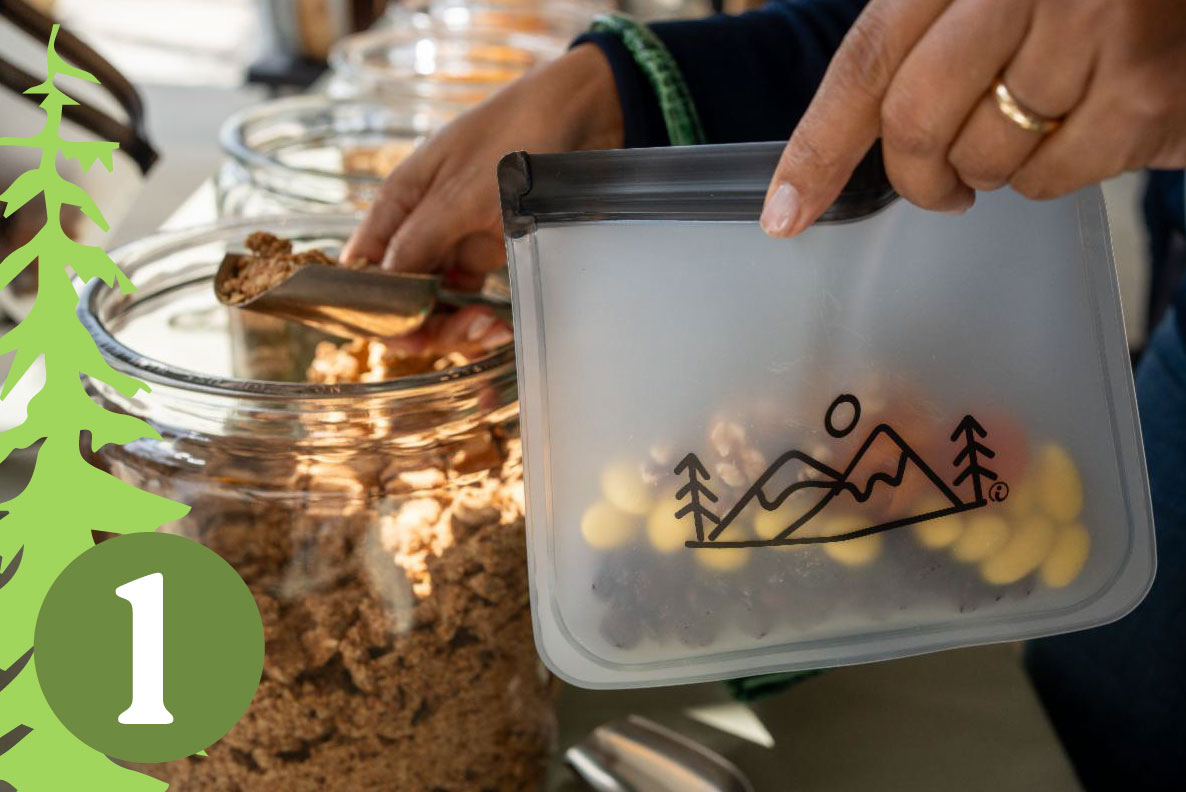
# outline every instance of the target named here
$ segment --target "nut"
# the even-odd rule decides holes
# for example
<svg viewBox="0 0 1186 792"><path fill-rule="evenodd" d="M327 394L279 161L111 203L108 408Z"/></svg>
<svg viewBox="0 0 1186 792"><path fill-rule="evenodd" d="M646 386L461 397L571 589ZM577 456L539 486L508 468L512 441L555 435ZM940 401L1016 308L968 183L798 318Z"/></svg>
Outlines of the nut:
<svg viewBox="0 0 1186 792"><path fill-rule="evenodd" d="M1058 528L1052 549L1040 567L1040 577L1045 584L1053 588L1064 587L1071 583L1078 577L1085 565L1090 551L1091 539L1085 528L1077 523Z"/></svg>
<svg viewBox="0 0 1186 792"><path fill-rule="evenodd" d="M999 516L991 514L975 514L967 520L965 528L952 547L952 555L956 560L964 562L978 562L997 552L1009 540L1010 530L1008 523Z"/></svg>
<svg viewBox="0 0 1186 792"><path fill-rule="evenodd" d="M658 499L647 519L647 536L653 548L661 554L669 554L681 549L688 538L688 521L674 517L680 506L674 499L673 493L668 493Z"/></svg>
<svg viewBox="0 0 1186 792"><path fill-rule="evenodd" d="M986 558L981 565L981 574L985 581L997 585L1004 585L1018 581L1038 568L1052 548L1055 538L1055 526L1047 519L1039 515L1017 523L1008 541L1000 550Z"/></svg>
<svg viewBox="0 0 1186 792"><path fill-rule="evenodd" d="M621 546L632 540L638 531L640 519L638 515L625 512L605 501L600 501L587 508L582 516L580 524L581 535L589 546L601 550L606 550Z"/></svg>
<svg viewBox="0 0 1186 792"><path fill-rule="evenodd" d="M629 514L644 515L649 512L652 504L652 496L651 489L643 479L636 465L626 462L619 462L608 467L603 471L601 479L602 490L605 497L614 507Z"/></svg>
<svg viewBox="0 0 1186 792"><path fill-rule="evenodd" d="M721 547L719 548L699 549L695 551L694 556L697 562L706 569L716 572L728 573L737 571L746 566L750 559L751 551L748 547Z"/></svg>
<svg viewBox="0 0 1186 792"><path fill-rule="evenodd" d="M1083 490L1082 481L1072 458L1063 447L1053 444L1048 444L1039 449L1036 458L1036 496L1039 505L1048 516L1059 522L1071 522L1078 518L1083 506Z"/></svg>
<svg viewBox="0 0 1186 792"><path fill-rule="evenodd" d="M920 544L929 549L940 549L952 545L961 535L964 529L964 524L958 515L953 514L927 520L912 525L913 532ZM937 499L923 501L917 509L920 514L925 514L939 511L951 504Z"/></svg>

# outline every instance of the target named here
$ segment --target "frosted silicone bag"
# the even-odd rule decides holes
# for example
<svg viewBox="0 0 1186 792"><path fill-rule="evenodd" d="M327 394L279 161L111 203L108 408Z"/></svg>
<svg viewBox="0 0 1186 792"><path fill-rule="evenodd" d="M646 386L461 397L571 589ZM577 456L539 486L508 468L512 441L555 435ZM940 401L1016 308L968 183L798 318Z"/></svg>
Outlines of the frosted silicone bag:
<svg viewBox="0 0 1186 792"><path fill-rule="evenodd" d="M1125 614L1143 598L1155 570L1151 515L1131 377L1101 198L1097 188L1040 204L1005 191L986 195L962 218L923 212L899 200L883 210L884 194L865 186L850 190L830 215L854 223L817 225L794 241L768 239L754 221L779 148L761 145L507 158L500 172L514 299L527 485L529 550L536 642L548 666L565 679L587 688L655 685L878 660L944 648L1039 636L1099 625Z"/></svg>

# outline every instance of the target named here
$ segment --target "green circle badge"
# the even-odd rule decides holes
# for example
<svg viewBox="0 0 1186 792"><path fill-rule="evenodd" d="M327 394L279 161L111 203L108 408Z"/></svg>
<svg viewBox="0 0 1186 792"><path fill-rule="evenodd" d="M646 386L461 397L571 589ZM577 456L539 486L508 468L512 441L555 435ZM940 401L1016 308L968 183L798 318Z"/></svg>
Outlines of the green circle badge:
<svg viewBox="0 0 1186 792"><path fill-rule="evenodd" d="M67 566L51 586L38 614L33 657L44 696L60 721L85 744L116 759L148 763L171 761L202 751L227 733L246 710L258 686L262 672L264 645L262 621L253 597L235 570L214 552L189 539L167 534L147 533L116 537L89 549Z"/></svg>

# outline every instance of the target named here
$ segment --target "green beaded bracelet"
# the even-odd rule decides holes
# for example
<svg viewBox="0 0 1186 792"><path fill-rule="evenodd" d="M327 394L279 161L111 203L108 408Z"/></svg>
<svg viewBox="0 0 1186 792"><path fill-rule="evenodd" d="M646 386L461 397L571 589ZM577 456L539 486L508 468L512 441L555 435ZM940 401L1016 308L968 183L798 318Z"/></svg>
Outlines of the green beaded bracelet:
<svg viewBox="0 0 1186 792"><path fill-rule="evenodd" d="M673 57L661 40L646 26L625 15L613 13L595 16L591 31L611 33L619 38L648 79L656 93L671 145L693 145L706 143L706 138L689 89Z"/></svg>

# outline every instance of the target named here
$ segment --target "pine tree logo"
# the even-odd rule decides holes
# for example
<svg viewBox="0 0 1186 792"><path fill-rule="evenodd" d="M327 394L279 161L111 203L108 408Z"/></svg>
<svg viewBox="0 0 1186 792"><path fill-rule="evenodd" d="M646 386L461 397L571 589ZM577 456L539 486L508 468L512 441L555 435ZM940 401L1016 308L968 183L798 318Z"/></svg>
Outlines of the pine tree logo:
<svg viewBox="0 0 1186 792"><path fill-rule="evenodd" d="M966 480L971 479L974 495L974 502L980 506L986 503L983 491L983 479L997 481L997 474L980 463L981 458L992 459L996 453L978 441L987 438L987 431L969 414L962 419L950 438L954 442L958 442L962 439L964 445L952 464L956 469L966 462L967 466L960 472L953 482L953 486L958 487Z"/></svg>
<svg viewBox="0 0 1186 792"><path fill-rule="evenodd" d="M41 442L33 475L24 491L2 506L10 513L0 524L0 615L0 711L6 715L0 736L0 790L90 790L94 792L134 792L165 789L165 784L121 767L74 737L57 719L43 697L36 676L28 669L38 608L52 582L73 559L93 545L91 529L116 533L149 532L186 514L188 507L136 489L89 465L80 455L80 440L89 432L92 448L159 435L135 417L106 412L88 397L79 375L102 381L129 397L147 387L109 367L76 316L77 295L69 271L85 282L97 277L129 294L134 288L102 249L74 243L62 228L60 217L63 206L75 206L101 230L109 229L98 207L82 189L64 179L57 170L58 157L77 160L85 171L100 161L110 172L117 143L62 140L60 134L63 106L77 104L54 84L58 76L96 83L96 77L64 62L54 49L59 28L54 27L47 48L47 79L25 93L41 96L47 123L38 133L28 138L0 137L0 145L30 148L41 152L38 166L22 174L0 196L6 218L32 200L44 201L46 224L33 239L0 262L0 288L34 262L38 273L38 295L27 318L0 339L0 354L16 352L0 398L5 398L38 358L44 357L46 384L30 402L26 422L0 435L0 459Z"/></svg>
<svg viewBox="0 0 1186 792"><path fill-rule="evenodd" d="M703 541L705 532L704 527L705 520L716 526L721 520L701 502L702 497L713 503L718 502L718 497L703 482L708 481L711 477L695 453L688 453L674 469L675 476L687 474L688 482L676 492L676 500L681 501L687 498L689 502L674 515L678 520L691 513L693 517L697 541Z"/></svg>

